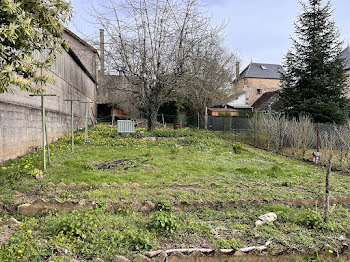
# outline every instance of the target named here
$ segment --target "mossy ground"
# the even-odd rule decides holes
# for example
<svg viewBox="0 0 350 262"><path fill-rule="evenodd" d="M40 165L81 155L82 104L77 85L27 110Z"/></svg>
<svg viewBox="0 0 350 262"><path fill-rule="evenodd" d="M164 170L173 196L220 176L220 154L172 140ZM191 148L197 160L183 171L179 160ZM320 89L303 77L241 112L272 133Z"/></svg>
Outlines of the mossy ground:
<svg viewBox="0 0 350 262"><path fill-rule="evenodd" d="M84 143L84 132L76 132L75 153L70 153L70 137L65 137L51 145L52 162L42 179L36 179L31 173L36 168L41 168L41 149L5 163L0 168L0 201L8 206L20 204L38 198L68 200L83 200L98 202L97 210L86 210L71 212L50 213L44 216L23 217L12 211L0 213L2 219L11 215L24 222L6 244L0 247L0 261L10 261L14 258L21 260L37 261L49 259L57 261L73 258L89 260L98 257L108 261L118 254L129 256L148 250L183 247L235 248L260 244L270 241L269 252L303 252L311 248L324 249L331 255L341 251L341 242L337 240L341 235L350 237L350 216L349 205L339 203L331 206L330 223L326 228L322 223L323 203L311 206L298 203L299 199L309 199L324 198L325 169L314 165L243 145L243 150L239 155L233 151L234 137L225 134L225 139L220 139L221 135L209 132L185 130L180 131L160 130L150 133L140 129L134 136L128 135L121 136L107 125L97 125L89 130L90 142ZM124 158L138 158L149 161L136 168L125 170L97 170L93 164L98 161L109 161ZM350 187L350 177L334 171L331 175L332 197L349 197ZM45 185L49 182L79 183L84 182L90 185L90 189L52 190ZM159 210L148 214L136 213L131 206L134 201L143 202L147 200L156 203ZM254 223L259 216L268 212L275 212L278 217L277 221L256 228ZM118 202L122 200L131 205L113 212L106 212L108 201ZM100 184L116 182L119 186L115 188L100 188ZM140 188L132 189L125 184L138 183ZM158 139L147 139L150 135ZM178 188L177 184L188 185Z"/></svg>

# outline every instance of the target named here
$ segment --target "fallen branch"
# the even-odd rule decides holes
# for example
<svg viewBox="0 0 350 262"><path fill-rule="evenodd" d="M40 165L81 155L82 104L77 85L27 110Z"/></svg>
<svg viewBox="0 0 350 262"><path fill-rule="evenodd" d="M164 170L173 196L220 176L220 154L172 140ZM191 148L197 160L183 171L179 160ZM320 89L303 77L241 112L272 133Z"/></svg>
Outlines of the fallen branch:
<svg viewBox="0 0 350 262"><path fill-rule="evenodd" d="M262 251L267 249L268 245L272 243L269 241L264 244L266 245L248 247L237 249L222 249L216 250L216 249L196 248L192 248L174 249L164 250L166 251L161 250L145 252L144 255L151 258L157 256L162 253L165 253L167 256L173 253L192 253L196 252L207 253L211 253L217 251L222 252L220 253L227 254L232 253L236 251L240 251L246 253L255 250Z"/></svg>

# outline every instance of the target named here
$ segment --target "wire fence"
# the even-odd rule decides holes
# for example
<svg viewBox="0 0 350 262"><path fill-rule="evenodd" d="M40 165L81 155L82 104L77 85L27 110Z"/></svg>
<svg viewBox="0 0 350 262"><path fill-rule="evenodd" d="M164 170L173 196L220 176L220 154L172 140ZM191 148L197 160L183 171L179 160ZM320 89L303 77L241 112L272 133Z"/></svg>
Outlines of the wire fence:
<svg viewBox="0 0 350 262"><path fill-rule="evenodd" d="M252 130L246 138L250 143L257 147L267 150L306 160L316 160L316 155L321 155L319 160L321 164L326 164L330 156L333 155L334 166L348 172L350 168L350 127L349 122L343 125L339 125L326 123L314 123L311 118L304 116L299 117L299 119L289 119L284 116L277 114L266 113L264 114L255 114L251 119Z"/></svg>
<svg viewBox="0 0 350 262"><path fill-rule="evenodd" d="M313 160L313 152L321 152L321 162L325 164L331 153L334 157L334 164L340 166L344 170L350 169L350 124L342 125L315 123L308 117L303 116L298 119L289 119L279 114L265 113L254 114L252 117L238 116L207 116L199 114L195 115L189 115L181 114L180 116L163 114L158 114L156 128L173 128L176 120L179 116L183 127L187 127L200 129L204 129L210 131L219 131L237 134L242 141L263 149L307 160ZM124 116L120 119L134 119L137 127L147 127L147 119L140 114L131 116ZM112 116L97 119L98 122L105 121L111 122Z"/></svg>

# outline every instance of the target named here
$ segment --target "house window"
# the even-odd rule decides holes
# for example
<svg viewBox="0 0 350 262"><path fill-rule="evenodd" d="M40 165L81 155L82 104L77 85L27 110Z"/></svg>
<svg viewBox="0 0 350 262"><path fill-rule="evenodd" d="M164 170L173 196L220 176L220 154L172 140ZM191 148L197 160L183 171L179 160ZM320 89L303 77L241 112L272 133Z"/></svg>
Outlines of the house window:
<svg viewBox="0 0 350 262"><path fill-rule="evenodd" d="M257 95L261 95L262 93L262 89L261 88L257 88L256 93Z"/></svg>

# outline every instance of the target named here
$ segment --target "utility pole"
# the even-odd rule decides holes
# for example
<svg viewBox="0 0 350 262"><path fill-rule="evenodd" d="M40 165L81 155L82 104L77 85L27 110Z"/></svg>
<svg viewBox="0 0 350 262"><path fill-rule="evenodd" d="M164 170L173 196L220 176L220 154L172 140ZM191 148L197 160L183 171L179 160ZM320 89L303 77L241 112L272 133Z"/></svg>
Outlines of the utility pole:
<svg viewBox="0 0 350 262"><path fill-rule="evenodd" d="M92 103L94 102L85 101L81 101L83 102L78 102L84 104L85 104L85 142L88 142L88 106L91 102Z"/></svg>
<svg viewBox="0 0 350 262"><path fill-rule="evenodd" d="M44 98L46 96L57 96L54 94L37 94L39 95L34 94L30 94L31 97L40 96L41 98L42 119L42 139L43 157L43 169L45 172L46 168L46 147L47 145L48 154L48 158L49 164L51 163L49 147L48 135L47 134L46 115L45 109Z"/></svg>
<svg viewBox="0 0 350 262"><path fill-rule="evenodd" d="M69 101L71 104L71 130L72 142L71 140L72 154L74 151L74 102L78 102L82 100L76 99L64 99L64 101Z"/></svg>

